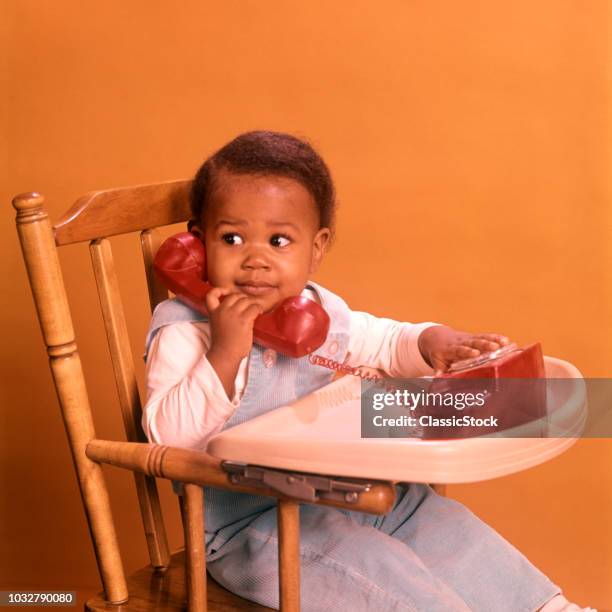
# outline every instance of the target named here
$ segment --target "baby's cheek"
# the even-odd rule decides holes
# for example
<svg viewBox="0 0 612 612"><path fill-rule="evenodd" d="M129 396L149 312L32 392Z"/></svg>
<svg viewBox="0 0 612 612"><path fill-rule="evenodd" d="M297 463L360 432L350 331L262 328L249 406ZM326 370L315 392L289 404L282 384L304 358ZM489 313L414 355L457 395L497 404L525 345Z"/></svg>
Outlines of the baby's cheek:
<svg viewBox="0 0 612 612"><path fill-rule="evenodd" d="M214 256L208 259L207 274L207 278L209 282L215 286L228 286L233 280L227 262L223 262Z"/></svg>

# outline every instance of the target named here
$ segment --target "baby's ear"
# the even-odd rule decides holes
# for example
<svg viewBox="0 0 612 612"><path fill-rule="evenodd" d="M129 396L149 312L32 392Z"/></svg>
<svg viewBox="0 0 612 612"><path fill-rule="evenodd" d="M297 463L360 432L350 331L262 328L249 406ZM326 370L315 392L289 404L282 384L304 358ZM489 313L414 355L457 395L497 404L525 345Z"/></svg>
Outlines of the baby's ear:
<svg viewBox="0 0 612 612"><path fill-rule="evenodd" d="M196 235L202 240L204 239L204 230L197 221L196 221L192 219L188 223L188 231Z"/></svg>
<svg viewBox="0 0 612 612"><path fill-rule="evenodd" d="M321 228L314 237L313 242L313 249L310 269L310 273L315 273L320 264L329 242L331 236L331 232L329 228Z"/></svg>

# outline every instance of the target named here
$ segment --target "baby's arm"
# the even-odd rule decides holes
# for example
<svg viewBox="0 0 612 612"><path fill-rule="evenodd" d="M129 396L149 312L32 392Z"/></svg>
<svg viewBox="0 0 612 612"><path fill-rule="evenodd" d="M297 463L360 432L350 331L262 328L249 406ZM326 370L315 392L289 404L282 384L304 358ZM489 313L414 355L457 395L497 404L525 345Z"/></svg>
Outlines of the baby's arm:
<svg viewBox="0 0 612 612"><path fill-rule="evenodd" d="M142 424L148 439L152 442L186 448L203 450L209 438L220 430L239 403L235 397L230 401L220 380L206 356L210 343L210 330L206 323L194 324L185 322L166 326L160 329L152 341L147 360L147 400L143 413Z"/></svg>
<svg viewBox="0 0 612 612"><path fill-rule="evenodd" d="M206 294L206 307L209 313L211 337L207 358L215 371L228 396L232 396L235 392L234 383L240 364L249 354L253 343L253 326L255 318L262 313L261 305L255 300L239 292L233 292L224 288L216 287Z"/></svg>
<svg viewBox="0 0 612 612"><path fill-rule="evenodd" d="M355 367L363 366L380 370L390 377L415 377L432 374L433 370L423 357L419 348L419 338L424 331L437 325L433 323L422 323L418 324L404 323L390 319L377 317L365 312L351 311L350 334L347 358L347 364Z"/></svg>
<svg viewBox="0 0 612 612"><path fill-rule="evenodd" d="M509 342L507 338L498 334L473 334L456 331L448 327L431 323L412 324L399 322L384 318L378 318L363 312L352 312L349 346L348 364L354 366L365 366L382 370L385 374L395 377L407 377L427 375L446 370L453 362L476 356L481 352L495 350Z"/></svg>

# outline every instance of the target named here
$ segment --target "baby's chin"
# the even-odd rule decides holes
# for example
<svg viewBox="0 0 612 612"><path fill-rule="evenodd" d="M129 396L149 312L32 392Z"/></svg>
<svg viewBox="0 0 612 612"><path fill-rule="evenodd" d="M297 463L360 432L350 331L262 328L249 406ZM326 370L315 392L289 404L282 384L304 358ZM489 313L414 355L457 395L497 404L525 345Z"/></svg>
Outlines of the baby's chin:
<svg viewBox="0 0 612 612"><path fill-rule="evenodd" d="M255 290L238 286L237 289L242 293L250 297L253 302L260 305L264 313L268 313L272 311L288 298L302 295L298 292L287 294L286 290L276 287L259 293Z"/></svg>
<svg viewBox="0 0 612 612"><path fill-rule="evenodd" d="M250 295L249 296L253 304L256 304L260 306L264 314L272 311L285 299L284 297L270 296L260 296L258 297Z"/></svg>

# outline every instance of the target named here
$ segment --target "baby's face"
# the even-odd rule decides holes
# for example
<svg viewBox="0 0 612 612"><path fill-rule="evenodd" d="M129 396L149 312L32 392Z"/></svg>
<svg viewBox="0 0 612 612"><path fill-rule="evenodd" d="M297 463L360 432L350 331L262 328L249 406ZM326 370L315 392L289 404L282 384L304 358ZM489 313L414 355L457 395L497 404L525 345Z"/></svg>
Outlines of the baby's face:
<svg viewBox="0 0 612 612"><path fill-rule="evenodd" d="M310 274L317 269L329 237L329 229L319 229L319 213L312 196L300 183L290 178L279 176L239 175L223 171L217 176L202 224L206 248L208 281L214 286L226 288L252 297L267 311L289 296L299 295L304 288Z"/></svg>

